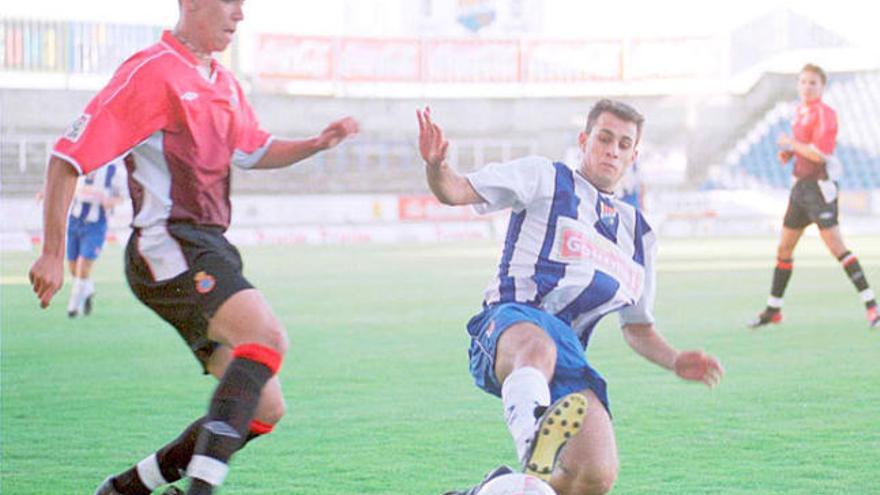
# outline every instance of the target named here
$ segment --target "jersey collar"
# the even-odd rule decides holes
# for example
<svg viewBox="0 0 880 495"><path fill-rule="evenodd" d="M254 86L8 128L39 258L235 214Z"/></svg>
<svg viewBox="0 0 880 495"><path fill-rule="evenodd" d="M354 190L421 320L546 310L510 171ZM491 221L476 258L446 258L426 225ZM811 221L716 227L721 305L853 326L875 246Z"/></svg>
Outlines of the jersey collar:
<svg viewBox="0 0 880 495"><path fill-rule="evenodd" d="M162 41L183 57L183 58L196 67L200 65L199 61L192 52L173 35L169 29L162 32ZM211 62L211 73L213 73L216 65L216 60L212 59Z"/></svg>

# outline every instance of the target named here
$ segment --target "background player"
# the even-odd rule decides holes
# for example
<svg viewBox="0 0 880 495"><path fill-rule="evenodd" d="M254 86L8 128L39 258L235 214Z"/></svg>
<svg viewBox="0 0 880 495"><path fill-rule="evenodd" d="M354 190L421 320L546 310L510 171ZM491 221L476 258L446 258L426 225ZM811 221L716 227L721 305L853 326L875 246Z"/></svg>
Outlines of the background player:
<svg viewBox="0 0 880 495"><path fill-rule="evenodd" d="M619 199L626 203L631 205L636 208L644 211L644 204L645 188L640 171L640 167L637 161L627 168L623 176L619 182L615 192Z"/></svg>
<svg viewBox="0 0 880 495"><path fill-rule="evenodd" d="M821 100L827 81L826 73L819 66L808 64L801 69L797 85L801 102L796 109L792 125L792 135L781 134L778 139L778 159L783 166L794 158L793 174L795 181L791 191L777 252L777 262L766 307L748 326L754 328L782 321L783 295L793 270L793 252L806 227L815 222L821 238L830 251L841 263L865 305L867 319L871 328L880 327L880 319L874 293L869 287L865 274L856 256L845 247L838 224L838 185L829 174L829 162L836 161L832 156L836 143L838 126L836 112Z"/></svg>
<svg viewBox="0 0 880 495"><path fill-rule="evenodd" d="M590 109L585 130L577 137L583 158L576 171L543 157L528 157L505 163L493 163L465 176L459 175L445 162L449 143L427 109L417 112L420 129L420 152L425 162L428 183L435 196L446 205L473 205L481 213L513 208L497 277L487 287L482 311L466 325L471 336L470 370L478 387L502 398L507 424L525 471L546 478L560 495L606 493L613 487L619 464L604 378L587 363L584 353L595 325L606 314L618 311L625 340L638 354L683 378L715 386L724 373L717 359L700 351L680 351L670 346L654 326L653 303L655 294L654 235L641 213L611 194L626 169L635 161L644 118L629 105L602 99ZM570 440L556 434L559 441L541 442L545 427L558 433L563 426L547 417L535 418L554 401L551 412L570 394L585 396L589 405L573 418ZM534 459L549 458L549 465L532 466ZM510 471L502 467L490 473L487 478Z"/></svg>
<svg viewBox="0 0 880 495"><path fill-rule="evenodd" d="M114 207L122 202L123 197L125 172L123 168L114 162L80 177L68 220L67 233L67 258L73 281L67 309L68 316L72 318L90 314L93 307L95 290L93 281L90 276L93 265L99 256L105 242L108 225L108 217Z"/></svg>
<svg viewBox="0 0 880 495"><path fill-rule="evenodd" d="M97 491L99 495L145 495L186 473L192 480L187 493L194 495L209 494L226 479L230 457L248 440L271 431L284 413L284 401L276 374L287 348L287 334L263 297L243 276L241 256L223 235L230 221L230 167L273 168L287 166L333 146L357 131L357 123L349 117L332 123L316 137L300 140L275 138L261 129L234 75L215 61L211 54L227 48L243 15L243 0L179 0L180 16L175 30L164 32L159 42L127 59L66 133L57 141L48 167L44 213L44 242L42 253L30 270L30 280L43 308L47 306L63 282L63 246L65 221L78 174L91 172L122 156L128 168L134 231L126 250L126 277L136 297L176 328L206 371L220 379L205 416L190 424L179 437L119 475L107 478Z"/></svg>

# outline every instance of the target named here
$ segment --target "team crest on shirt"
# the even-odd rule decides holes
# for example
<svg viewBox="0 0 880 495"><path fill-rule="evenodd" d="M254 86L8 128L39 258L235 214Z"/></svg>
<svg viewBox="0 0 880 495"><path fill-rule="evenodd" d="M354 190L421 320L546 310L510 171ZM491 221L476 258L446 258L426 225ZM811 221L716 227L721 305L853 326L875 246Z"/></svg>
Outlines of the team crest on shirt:
<svg viewBox="0 0 880 495"><path fill-rule="evenodd" d="M615 231L617 228L618 218L616 209L610 201L600 198L599 205L599 219L606 227Z"/></svg>
<svg viewBox="0 0 880 495"><path fill-rule="evenodd" d="M203 271L199 271L194 278L196 291L201 294L205 294L209 292L214 288L216 284L216 280L212 275L208 274Z"/></svg>
<svg viewBox="0 0 880 495"><path fill-rule="evenodd" d="M85 130L91 117L89 114L83 113L74 121L70 125L63 135L62 137L72 142L77 142Z"/></svg>

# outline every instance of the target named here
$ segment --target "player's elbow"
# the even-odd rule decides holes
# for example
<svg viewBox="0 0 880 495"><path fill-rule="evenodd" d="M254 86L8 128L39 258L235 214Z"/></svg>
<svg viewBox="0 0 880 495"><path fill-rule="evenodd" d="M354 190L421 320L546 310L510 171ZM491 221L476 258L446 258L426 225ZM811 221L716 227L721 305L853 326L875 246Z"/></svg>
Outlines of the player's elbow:
<svg viewBox="0 0 880 495"><path fill-rule="evenodd" d="M453 195L449 194L441 194L439 195L435 195L440 203L447 206L456 206L460 205L460 204Z"/></svg>

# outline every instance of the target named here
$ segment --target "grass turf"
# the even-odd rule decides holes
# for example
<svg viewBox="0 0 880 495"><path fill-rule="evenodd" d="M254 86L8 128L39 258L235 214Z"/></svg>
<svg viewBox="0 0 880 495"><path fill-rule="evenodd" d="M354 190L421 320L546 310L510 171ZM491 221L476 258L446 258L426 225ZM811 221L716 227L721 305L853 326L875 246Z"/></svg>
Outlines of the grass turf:
<svg viewBox="0 0 880 495"><path fill-rule="evenodd" d="M682 381L642 360L625 345L612 315L597 328L587 358L608 379L621 462L616 494L714 494L875 493L880 485L880 331L869 332L857 294L839 266L814 237L806 237L798 249L782 325L758 331L745 330L744 322L762 308L769 287L774 255L773 239L662 240L657 305L658 328L679 348L704 348L720 358L728 374L715 391ZM489 242L427 245L245 248L245 274L263 291L291 336L291 349L281 374L289 407L288 416L273 434L256 441L238 455L222 493L338 495L359 494L434 494L473 483L496 464L516 462L497 399L475 389L467 372L465 322L479 307L482 289L493 273L499 248ZM25 280L34 253L2 253L0 293L2 316L0 493L11 494L91 493L105 475L122 470L173 437L194 418L203 414L213 386L172 330L133 298L122 277L120 248L111 246L96 266L96 309L88 319L68 320L64 311L69 284L46 311L41 311ZM880 240L867 238L847 239L874 284L880 284Z"/></svg>

